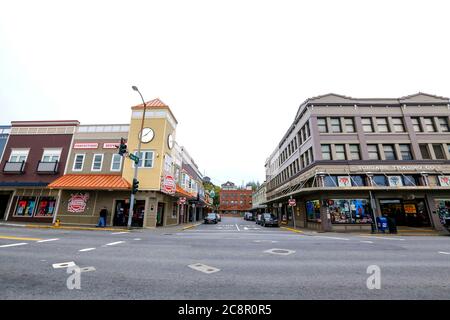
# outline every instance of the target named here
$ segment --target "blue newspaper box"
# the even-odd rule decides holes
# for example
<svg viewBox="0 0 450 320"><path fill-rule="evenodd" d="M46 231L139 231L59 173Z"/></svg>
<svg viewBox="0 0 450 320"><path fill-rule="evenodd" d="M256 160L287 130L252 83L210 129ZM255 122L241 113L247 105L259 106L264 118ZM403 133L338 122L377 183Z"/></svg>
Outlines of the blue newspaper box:
<svg viewBox="0 0 450 320"><path fill-rule="evenodd" d="M378 217L376 218L378 230L384 233L387 228L388 228L387 219L386 217Z"/></svg>

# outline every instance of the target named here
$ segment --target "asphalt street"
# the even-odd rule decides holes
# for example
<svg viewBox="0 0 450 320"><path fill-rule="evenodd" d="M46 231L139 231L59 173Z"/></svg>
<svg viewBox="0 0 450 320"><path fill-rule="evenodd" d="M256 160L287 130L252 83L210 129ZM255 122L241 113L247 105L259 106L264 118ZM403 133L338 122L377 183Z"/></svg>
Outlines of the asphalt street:
<svg viewBox="0 0 450 320"><path fill-rule="evenodd" d="M154 230L135 230L128 232L60 230L56 229L35 229L0 226L0 286L2 299L244 299L443 299L450 299L450 238L441 236L376 236L356 234L326 233L295 233L283 228L264 228L240 218L225 217L216 225L202 225L183 231L178 228L166 228ZM68 275L65 263L70 263L83 268L80 277L80 289L68 289L67 284ZM379 266L381 289L367 289L368 266Z"/></svg>

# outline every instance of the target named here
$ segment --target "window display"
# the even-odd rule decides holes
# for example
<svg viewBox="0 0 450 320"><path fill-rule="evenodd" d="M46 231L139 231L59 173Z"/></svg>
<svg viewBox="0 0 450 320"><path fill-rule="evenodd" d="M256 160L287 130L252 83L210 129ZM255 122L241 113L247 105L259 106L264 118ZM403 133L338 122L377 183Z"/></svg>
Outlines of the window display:
<svg viewBox="0 0 450 320"><path fill-rule="evenodd" d="M442 224L445 225L447 220L450 219L450 199L436 199L435 202L435 206L440 219Z"/></svg>
<svg viewBox="0 0 450 320"><path fill-rule="evenodd" d="M370 212L369 201L365 199L328 199L327 202L329 211L331 218L331 222L336 224L343 223L349 224L350 223L372 223L372 220Z"/></svg>
<svg viewBox="0 0 450 320"><path fill-rule="evenodd" d="M320 221L320 201L318 200L314 200L310 201L307 201L306 204L307 220L310 221Z"/></svg>
<svg viewBox="0 0 450 320"><path fill-rule="evenodd" d="M14 215L14 216L27 217L32 217L34 210L36 202L36 197L30 197L23 196L19 197L16 198L18 198L17 205Z"/></svg>
<svg viewBox="0 0 450 320"><path fill-rule="evenodd" d="M39 202L36 213L35 212L35 217L52 217L54 212L56 203L56 199L53 197L40 197Z"/></svg>

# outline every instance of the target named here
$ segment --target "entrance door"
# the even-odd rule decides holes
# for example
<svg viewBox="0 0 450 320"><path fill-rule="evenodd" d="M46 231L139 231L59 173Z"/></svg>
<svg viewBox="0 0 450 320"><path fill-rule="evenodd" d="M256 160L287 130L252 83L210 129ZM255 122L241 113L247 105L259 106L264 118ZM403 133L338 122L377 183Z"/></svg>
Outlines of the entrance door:
<svg viewBox="0 0 450 320"><path fill-rule="evenodd" d="M158 202L157 215L156 227L157 226L163 226L164 222L164 215L165 203Z"/></svg>
<svg viewBox="0 0 450 320"><path fill-rule="evenodd" d="M0 195L0 220L3 220L6 214L6 212L10 196L8 195Z"/></svg>
<svg viewBox="0 0 450 320"><path fill-rule="evenodd" d="M116 202L113 223L114 226L127 226L128 222L129 212L129 204L124 200L117 200ZM137 200L135 204L133 217L132 218L132 226L137 227L143 227L143 222L145 211L145 200Z"/></svg>
<svg viewBox="0 0 450 320"><path fill-rule="evenodd" d="M422 227L430 227L430 221L427 209L426 210L425 200L423 199L408 200L396 199L384 199L380 200L380 204L381 214L394 218L397 226Z"/></svg>

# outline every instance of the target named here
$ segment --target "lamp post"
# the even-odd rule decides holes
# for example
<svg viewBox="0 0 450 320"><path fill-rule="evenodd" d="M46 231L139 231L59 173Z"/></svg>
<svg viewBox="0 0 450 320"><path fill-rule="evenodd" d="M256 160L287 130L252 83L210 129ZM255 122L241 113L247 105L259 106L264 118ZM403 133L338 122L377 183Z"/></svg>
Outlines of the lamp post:
<svg viewBox="0 0 450 320"><path fill-rule="evenodd" d="M140 132L138 136L138 147L137 154L139 158L141 155L141 137L144 124L146 109L146 104L144 99L137 86L132 86L133 90L138 92L142 100L144 106ZM128 221L127 225L128 229L131 229L132 221L134 206L135 199L135 195L132 190L131 192L130 203ZM133 181L138 178L139 160L138 163L135 163L134 173L134 177ZM140 160L142 164L143 163L143 159L138 159Z"/></svg>

